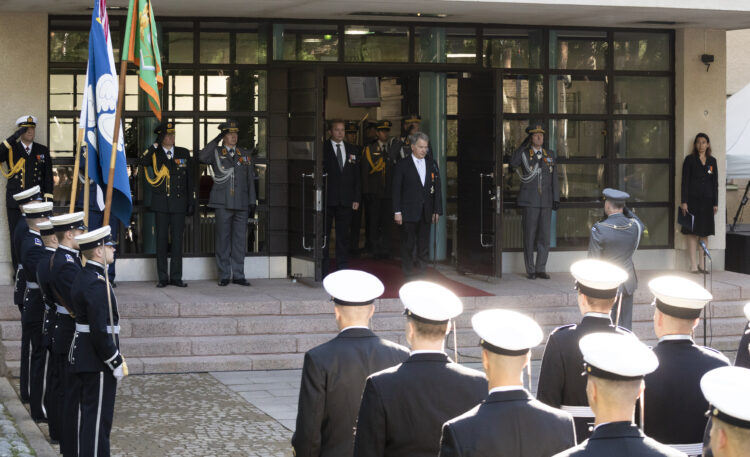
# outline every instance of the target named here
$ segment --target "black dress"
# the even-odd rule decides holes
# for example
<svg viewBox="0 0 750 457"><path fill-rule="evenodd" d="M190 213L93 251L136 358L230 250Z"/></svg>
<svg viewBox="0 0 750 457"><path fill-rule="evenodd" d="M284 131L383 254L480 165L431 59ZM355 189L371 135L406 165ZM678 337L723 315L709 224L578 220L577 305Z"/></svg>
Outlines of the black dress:
<svg viewBox="0 0 750 457"><path fill-rule="evenodd" d="M716 159L712 156L708 156L704 165L697 154L691 154L684 159L682 172L681 203L687 203L689 212L694 216L694 228L692 232L683 227L681 231L684 234L692 234L702 237L715 235L713 206L718 206L718 172Z"/></svg>

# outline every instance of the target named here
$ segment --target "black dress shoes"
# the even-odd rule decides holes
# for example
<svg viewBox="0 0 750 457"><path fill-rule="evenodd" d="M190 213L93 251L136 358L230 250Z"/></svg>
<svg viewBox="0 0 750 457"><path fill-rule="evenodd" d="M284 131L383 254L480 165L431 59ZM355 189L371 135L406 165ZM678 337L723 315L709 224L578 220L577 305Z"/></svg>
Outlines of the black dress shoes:
<svg viewBox="0 0 750 457"><path fill-rule="evenodd" d="M245 279L244 278L242 279L233 279L231 283L236 284L244 286L251 286L251 283Z"/></svg>
<svg viewBox="0 0 750 457"><path fill-rule="evenodd" d="M550 276L545 272L538 272L537 271L536 276L543 279L550 279Z"/></svg>
<svg viewBox="0 0 750 457"><path fill-rule="evenodd" d="M221 279L218 283L219 286L227 286L229 283L230 282L229 279Z"/></svg>
<svg viewBox="0 0 750 457"><path fill-rule="evenodd" d="M164 281L159 281L156 286L158 288L163 288L167 287L168 283Z"/></svg>
<svg viewBox="0 0 750 457"><path fill-rule="evenodd" d="M174 280L170 282L170 284L182 288L187 287L187 284L185 283L181 280Z"/></svg>
<svg viewBox="0 0 750 457"><path fill-rule="evenodd" d="M536 274L532 273L528 273L527 276L528 279L532 280L536 279Z"/></svg>

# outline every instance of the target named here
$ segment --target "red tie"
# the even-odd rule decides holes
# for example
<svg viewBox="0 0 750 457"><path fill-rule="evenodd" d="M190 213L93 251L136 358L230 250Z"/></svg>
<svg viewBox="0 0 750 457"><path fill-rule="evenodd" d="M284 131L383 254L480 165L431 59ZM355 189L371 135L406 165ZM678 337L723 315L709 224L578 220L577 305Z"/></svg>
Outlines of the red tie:
<svg viewBox="0 0 750 457"><path fill-rule="evenodd" d="M30 152L30 147L26 146L25 149L26 153L29 154Z"/></svg>

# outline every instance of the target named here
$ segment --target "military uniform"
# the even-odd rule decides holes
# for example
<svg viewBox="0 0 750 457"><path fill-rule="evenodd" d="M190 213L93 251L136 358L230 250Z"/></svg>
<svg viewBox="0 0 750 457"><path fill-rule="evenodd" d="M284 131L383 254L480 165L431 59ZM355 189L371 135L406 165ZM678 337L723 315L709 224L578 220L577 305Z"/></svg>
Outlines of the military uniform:
<svg viewBox="0 0 750 457"><path fill-rule="evenodd" d="M152 167L154 179L150 178L147 170L146 174L147 180L152 186L150 209L155 213L157 238L157 257L158 287L163 287L170 283L179 286L185 286L182 280L183 236L186 215L192 216L195 204L194 165L188 149L174 146L167 151L162 145L152 146L142 155L141 164L145 167ZM158 135L174 133L174 124L169 122L158 127L154 132ZM170 269L167 268L167 257L168 253L171 260ZM171 250L167 249L171 239Z"/></svg>
<svg viewBox="0 0 750 457"><path fill-rule="evenodd" d="M714 455L733 455L728 452L732 447L741 454L750 447L747 433L750 429L750 370L737 366L717 368L705 374L700 382L701 391L710 404L710 409L707 413L711 418L710 425L714 418L734 427L722 427L726 440L722 440L724 445L719 444L719 449L707 448L703 456ZM741 429L744 434L736 433ZM709 438L709 429L705 435ZM711 442L706 445L712 446Z"/></svg>
<svg viewBox="0 0 750 457"><path fill-rule="evenodd" d="M660 443L653 439L646 436L636 425L627 421L604 423L595 428L590 438L577 446L555 455L554 457L657 457L663 456L674 457L685 457L685 454Z"/></svg>
<svg viewBox="0 0 750 457"><path fill-rule="evenodd" d="M737 352L737 356L735 361L735 365L741 367L750 368L750 322L748 323L741 338ZM750 303L749 303L744 306L744 311L747 319L750 321Z"/></svg>
<svg viewBox="0 0 750 457"><path fill-rule="evenodd" d="M42 391L43 406L47 417L51 441L58 441L60 436L60 426L56 398L59 386L59 378L52 348L52 333L57 320L57 316L50 287L51 277L50 269L52 256L56 248L46 245L43 257L37 262L37 281L44 306L44 315L41 344L44 351L44 366L43 370L44 376ZM54 236L54 228L50 222L39 224L40 233L43 237Z"/></svg>
<svg viewBox="0 0 750 457"><path fill-rule="evenodd" d="M211 165L214 183L211 192L208 206L215 209L215 219L216 259L221 285L227 285L230 279L237 283L249 285L244 274L244 262L247 246L248 215L250 210L255 208L257 199L255 185L255 169L253 160L249 151L239 147L229 148L223 145L218 146L218 137L206 145L199 153L200 162ZM239 131L237 121L229 121L219 126L222 134Z"/></svg>
<svg viewBox="0 0 750 457"><path fill-rule="evenodd" d="M513 153L509 165L515 168L521 180L519 193L517 199L517 204L523 211L522 216L525 266L528 277L533 280L537 276L547 279L546 268L550 245L551 229L551 211L558 208L560 199L557 172L556 156L554 151L542 148L537 151L525 143ZM526 129L528 134L545 133L541 126ZM534 255L535 248L537 253L535 262Z"/></svg>

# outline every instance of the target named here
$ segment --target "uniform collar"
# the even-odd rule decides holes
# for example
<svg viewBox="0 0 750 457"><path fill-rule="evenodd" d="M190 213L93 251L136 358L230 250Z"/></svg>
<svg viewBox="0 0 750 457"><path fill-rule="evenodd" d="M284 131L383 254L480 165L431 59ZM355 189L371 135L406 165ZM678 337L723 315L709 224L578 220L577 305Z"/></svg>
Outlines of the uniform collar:
<svg viewBox="0 0 750 457"><path fill-rule="evenodd" d="M79 251L75 249L61 244L61 245L58 246L58 249L62 249L67 251L77 256L79 255Z"/></svg>
<svg viewBox="0 0 750 457"><path fill-rule="evenodd" d="M39 232L37 231L35 231L31 229L29 229L29 233L31 233L37 236L41 236Z"/></svg>
<svg viewBox="0 0 750 457"><path fill-rule="evenodd" d="M410 354L410 357L404 363L413 362L440 362L445 363L452 362L445 352L435 351L415 351Z"/></svg>
<svg viewBox="0 0 750 457"><path fill-rule="evenodd" d="M92 260L88 260L86 263L86 267L92 266L91 267L91 268L102 271L103 273L104 269L104 265L103 265L100 263Z"/></svg>
<svg viewBox="0 0 750 457"><path fill-rule="evenodd" d="M583 317L589 317L609 320L611 323L611 317L608 313L588 312L586 313L585 313Z"/></svg>
<svg viewBox="0 0 750 457"><path fill-rule="evenodd" d="M442 354L447 356L447 354L445 351L437 350L414 350L410 352L410 355L429 354Z"/></svg>
<svg viewBox="0 0 750 457"><path fill-rule="evenodd" d="M47 246L45 246L45 250L52 252L55 252L56 250L56 248L52 248Z"/></svg>
<svg viewBox="0 0 750 457"><path fill-rule="evenodd" d="M492 388L489 392L489 394L492 394L498 392L504 392L520 390L524 390L524 386L522 385L514 385L510 386L500 386Z"/></svg>
<svg viewBox="0 0 750 457"><path fill-rule="evenodd" d="M619 421L617 422L612 422L600 424L596 426L589 440L623 437L644 437L638 426L628 421Z"/></svg>
<svg viewBox="0 0 750 457"><path fill-rule="evenodd" d="M529 400L533 399L532 395L522 386L502 386L504 387L491 389L488 397L485 401L485 403L508 401ZM499 389L507 388L506 387L510 389L502 390L496 390Z"/></svg>
<svg viewBox="0 0 750 457"><path fill-rule="evenodd" d="M688 341L693 342L693 339L691 335L685 334L672 334L668 335L665 335L658 339L659 343L666 341Z"/></svg>
<svg viewBox="0 0 750 457"><path fill-rule="evenodd" d="M21 140L20 143L22 147L22 149L23 147L25 152L26 148L29 148L29 154L33 148L33 142L29 144L28 145Z"/></svg>

